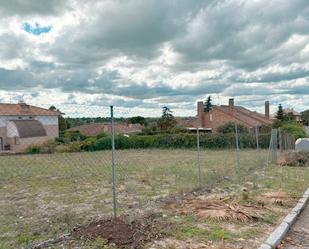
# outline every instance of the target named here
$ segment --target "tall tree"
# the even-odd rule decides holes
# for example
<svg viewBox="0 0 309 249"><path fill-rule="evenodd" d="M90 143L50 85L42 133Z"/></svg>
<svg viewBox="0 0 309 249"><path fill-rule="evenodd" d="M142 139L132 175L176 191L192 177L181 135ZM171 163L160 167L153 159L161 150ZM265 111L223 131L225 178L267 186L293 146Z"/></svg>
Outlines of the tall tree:
<svg viewBox="0 0 309 249"><path fill-rule="evenodd" d="M174 127L177 123L176 119L175 118L172 113L174 113L168 107L164 106L162 109L162 115L160 119L158 121L158 125L161 131L168 131Z"/></svg>
<svg viewBox="0 0 309 249"><path fill-rule="evenodd" d="M283 121L284 119L284 113L283 108L281 104L280 105L279 103L278 108L276 115L276 119L279 120Z"/></svg>
<svg viewBox="0 0 309 249"><path fill-rule="evenodd" d="M301 111L301 115L304 125L309 126L309 109L307 110L306 110L302 112Z"/></svg>
<svg viewBox="0 0 309 249"><path fill-rule="evenodd" d="M212 109L212 101L211 96L208 96L206 101L204 111L206 112L210 112Z"/></svg>

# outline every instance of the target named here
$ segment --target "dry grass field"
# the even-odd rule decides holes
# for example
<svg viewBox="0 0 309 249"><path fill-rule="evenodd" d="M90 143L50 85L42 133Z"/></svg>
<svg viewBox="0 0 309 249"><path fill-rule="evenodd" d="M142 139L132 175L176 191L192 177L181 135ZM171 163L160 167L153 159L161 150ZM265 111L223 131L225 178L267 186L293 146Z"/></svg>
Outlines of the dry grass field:
<svg viewBox="0 0 309 249"><path fill-rule="evenodd" d="M198 159L196 150L125 150L116 152L116 172L118 213L131 219L150 213L163 213L161 220L170 224L168 231L164 232L164 238L146 245L155 248L189 248L186 244L206 245L210 248L238 248L240 244L247 248L244 241L249 240L255 245L265 236L266 231L270 231L296 201L294 197L300 195L309 183L309 170L305 168L280 167L275 165L265 166L268 151L240 150L238 156L234 150L202 150ZM0 156L0 248L21 248L72 231L73 227L107 217L112 216L111 167L111 151L98 151L94 152L32 155ZM186 193L193 198L196 194L191 190L200 188L199 195L209 198L214 198L214 202L229 197L228 202L239 205L250 203L256 205L262 200L267 204L267 197L263 197L265 193L278 192L284 193L286 199L269 204L269 211L257 221L202 219L193 213L178 214L179 200L174 200L172 209L166 206L167 199L180 193ZM73 244L79 248L115 248L103 240L86 241L75 240L58 248L73 248ZM249 197L243 198L242 187L247 187Z"/></svg>

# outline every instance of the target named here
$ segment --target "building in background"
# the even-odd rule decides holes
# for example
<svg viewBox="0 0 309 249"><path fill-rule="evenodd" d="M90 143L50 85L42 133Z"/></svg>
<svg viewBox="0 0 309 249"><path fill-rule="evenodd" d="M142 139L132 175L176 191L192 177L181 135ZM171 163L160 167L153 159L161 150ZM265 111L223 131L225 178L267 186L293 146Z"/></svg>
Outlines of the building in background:
<svg viewBox="0 0 309 249"><path fill-rule="evenodd" d="M205 107L203 102L197 102L197 117L182 121L181 124L190 130L196 130L196 128L206 132L215 133L219 127L229 122L238 123L243 125L249 129L255 129L255 127L260 127L266 125L271 125L272 121L269 114L269 103L267 100L265 103L265 114L263 114L244 108L246 107L238 106L234 105L234 99L229 99L228 105L222 105L218 106L216 105L212 106L212 109L208 112L205 111Z"/></svg>
<svg viewBox="0 0 309 249"><path fill-rule="evenodd" d="M284 114L289 118L292 120L297 122L298 123L302 124L303 122L301 113L300 113L296 111L292 108L286 108L284 109L283 110ZM272 119L275 119L277 114L275 113L274 112L271 116Z"/></svg>
<svg viewBox="0 0 309 249"><path fill-rule="evenodd" d="M90 124L85 124L73 127L67 130L70 131L78 131L85 135L92 136L99 135L97 134L104 133L110 133L112 132L111 123L88 123ZM143 132L142 131L144 127L145 126L143 126L139 124L119 123L115 123L115 133L118 134L128 134L126 135Z"/></svg>
<svg viewBox="0 0 309 249"><path fill-rule="evenodd" d="M31 145L41 144L47 141L58 137L59 133L58 120L60 113L46 109L29 105L23 102L16 104L10 104L0 103L0 151L6 151L21 152Z"/></svg>

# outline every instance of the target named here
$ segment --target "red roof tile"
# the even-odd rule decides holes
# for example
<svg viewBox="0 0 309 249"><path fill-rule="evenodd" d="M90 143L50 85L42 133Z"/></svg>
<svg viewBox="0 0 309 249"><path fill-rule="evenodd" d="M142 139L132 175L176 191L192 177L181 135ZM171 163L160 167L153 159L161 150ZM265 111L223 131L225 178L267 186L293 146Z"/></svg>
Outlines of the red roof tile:
<svg viewBox="0 0 309 249"><path fill-rule="evenodd" d="M14 104L0 103L0 116L48 116L59 116L60 114L59 112L53 111L46 109L38 107L25 104L26 103Z"/></svg>
<svg viewBox="0 0 309 249"><path fill-rule="evenodd" d="M82 134L92 136L105 132L111 133L111 124L109 123L89 123L91 124L86 124L70 128L69 131L80 131ZM142 125L138 124L130 124L116 123L115 126L115 132L118 134L122 134L137 133L142 131L143 127Z"/></svg>
<svg viewBox="0 0 309 249"><path fill-rule="evenodd" d="M273 122L271 120L266 118L263 114L258 113L254 111L252 111L240 106L234 106L234 111L232 114L230 111L230 107L228 106L216 106L213 108L217 108L222 111L229 115L233 116L235 118L251 127L254 127L258 125L269 125Z"/></svg>

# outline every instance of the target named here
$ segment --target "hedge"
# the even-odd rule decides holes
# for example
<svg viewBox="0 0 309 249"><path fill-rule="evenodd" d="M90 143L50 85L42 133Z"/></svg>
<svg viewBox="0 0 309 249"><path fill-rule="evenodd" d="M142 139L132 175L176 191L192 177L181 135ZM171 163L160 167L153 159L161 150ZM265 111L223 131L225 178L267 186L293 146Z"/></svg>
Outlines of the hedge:
<svg viewBox="0 0 309 249"><path fill-rule="evenodd" d="M190 133L179 133L177 134L168 134L146 135L133 135L129 136L119 135L115 135L115 145L116 149L146 149L150 148L189 149L196 149L197 145L197 141L196 134ZM38 145L30 146L25 152L29 154L44 153L51 153L55 152L59 153L70 152L89 151L106 150L110 150L112 146L111 135L107 133L94 136L84 137L76 138L78 134L74 134L74 136L65 136L55 141L50 141L42 145ZM215 134L200 134L200 148L209 149L229 149L236 148L236 143L235 134L227 134L217 133ZM243 134L239 134L239 148L242 149L256 148L256 138L254 134L249 133ZM270 134L259 134L259 148L268 148L270 139ZM64 137L67 139L62 139Z"/></svg>
<svg viewBox="0 0 309 249"><path fill-rule="evenodd" d="M149 135L133 135L128 137L121 135L117 135L115 138L115 145L116 149L136 149L159 148L190 148L194 149L197 145L196 136L195 134L184 133L186 134L171 134ZM234 134L200 134L200 147L207 149L221 149L236 148L236 140ZM98 150L106 150L111 149L111 137L107 136L94 141L94 140L83 147L83 150L93 151ZM256 148L256 138L254 134L241 134L239 137L239 148ZM260 134L259 137L259 148L268 148L270 139L270 134ZM81 143L87 143L87 139Z"/></svg>

